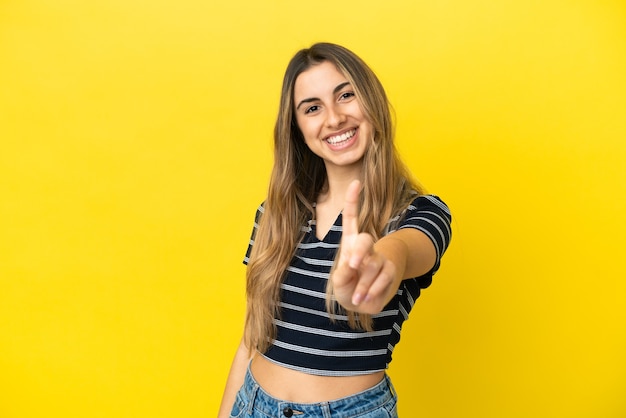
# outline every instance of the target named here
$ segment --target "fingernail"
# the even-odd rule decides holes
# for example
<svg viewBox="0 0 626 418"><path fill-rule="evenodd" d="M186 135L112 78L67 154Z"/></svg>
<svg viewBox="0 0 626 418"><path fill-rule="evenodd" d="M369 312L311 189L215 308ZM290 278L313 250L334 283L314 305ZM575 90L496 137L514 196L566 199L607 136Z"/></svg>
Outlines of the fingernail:
<svg viewBox="0 0 626 418"><path fill-rule="evenodd" d="M359 293L354 293L352 299L352 304L355 305L355 306L360 304L362 300L362 295Z"/></svg>

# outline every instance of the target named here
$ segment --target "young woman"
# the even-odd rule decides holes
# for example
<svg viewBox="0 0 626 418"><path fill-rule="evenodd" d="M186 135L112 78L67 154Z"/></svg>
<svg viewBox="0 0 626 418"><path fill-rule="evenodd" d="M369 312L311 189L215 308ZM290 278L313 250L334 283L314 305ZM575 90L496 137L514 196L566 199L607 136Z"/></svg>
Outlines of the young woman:
<svg viewBox="0 0 626 418"><path fill-rule="evenodd" d="M421 290L429 285L451 238L449 209L438 197L424 194L398 156L393 143L393 131L389 106L384 89L370 68L354 53L336 44L320 43L298 52L290 61L283 82L279 114L275 128L275 160L266 201L258 208L253 234L245 260L247 267L247 314L243 338L234 359L223 397L219 417L397 417L395 392L386 373L393 350L399 340L401 328Z"/></svg>

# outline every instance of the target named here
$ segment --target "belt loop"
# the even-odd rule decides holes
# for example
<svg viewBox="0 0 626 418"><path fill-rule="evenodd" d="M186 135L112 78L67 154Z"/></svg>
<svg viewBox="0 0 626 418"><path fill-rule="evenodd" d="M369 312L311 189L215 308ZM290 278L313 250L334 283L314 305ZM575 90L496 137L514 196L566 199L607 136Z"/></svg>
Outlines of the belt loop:
<svg viewBox="0 0 626 418"><path fill-rule="evenodd" d="M322 411L322 414L323 418L332 418L330 409L329 404L328 402L324 402L319 405Z"/></svg>
<svg viewBox="0 0 626 418"><path fill-rule="evenodd" d="M248 415L252 415L254 407L255 400L259 389L259 385L255 383L254 383L251 390L249 394L249 399L248 412L247 410Z"/></svg>

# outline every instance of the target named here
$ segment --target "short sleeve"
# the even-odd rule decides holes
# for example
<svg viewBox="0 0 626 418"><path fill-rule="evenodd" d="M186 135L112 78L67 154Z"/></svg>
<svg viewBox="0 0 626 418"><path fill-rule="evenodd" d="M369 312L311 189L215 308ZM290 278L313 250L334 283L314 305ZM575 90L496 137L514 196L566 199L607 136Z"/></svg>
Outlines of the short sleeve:
<svg viewBox="0 0 626 418"><path fill-rule="evenodd" d="M264 204L262 203L258 208L256 212L253 228L247 249L243 262L246 266L248 264L251 253L256 235L259 225L260 219L264 211Z"/></svg>
<svg viewBox="0 0 626 418"><path fill-rule="evenodd" d="M452 234L451 229L451 213L447 205L438 197L434 195L421 195L414 199L404 212L400 215L391 220L388 226L388 233L398 230L408 228L413 228L418 230L425 234L434 244L436 251L436 260L433 269L427 275L431 276L439 269L441 258L449 246Z"/></svg>

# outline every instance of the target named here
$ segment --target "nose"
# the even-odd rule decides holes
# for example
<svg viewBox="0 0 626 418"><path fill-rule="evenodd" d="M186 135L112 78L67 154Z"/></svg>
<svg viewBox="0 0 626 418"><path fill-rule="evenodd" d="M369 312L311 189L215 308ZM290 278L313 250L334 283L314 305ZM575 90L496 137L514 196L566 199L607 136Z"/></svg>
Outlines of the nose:
<svg viewBox="0 0 626 418"><path fill-rule="evenodd" d="M326 123L329 128L336 128L340 127L347 120L345 115L337 105L327 107L327 112Z"/></svg>

